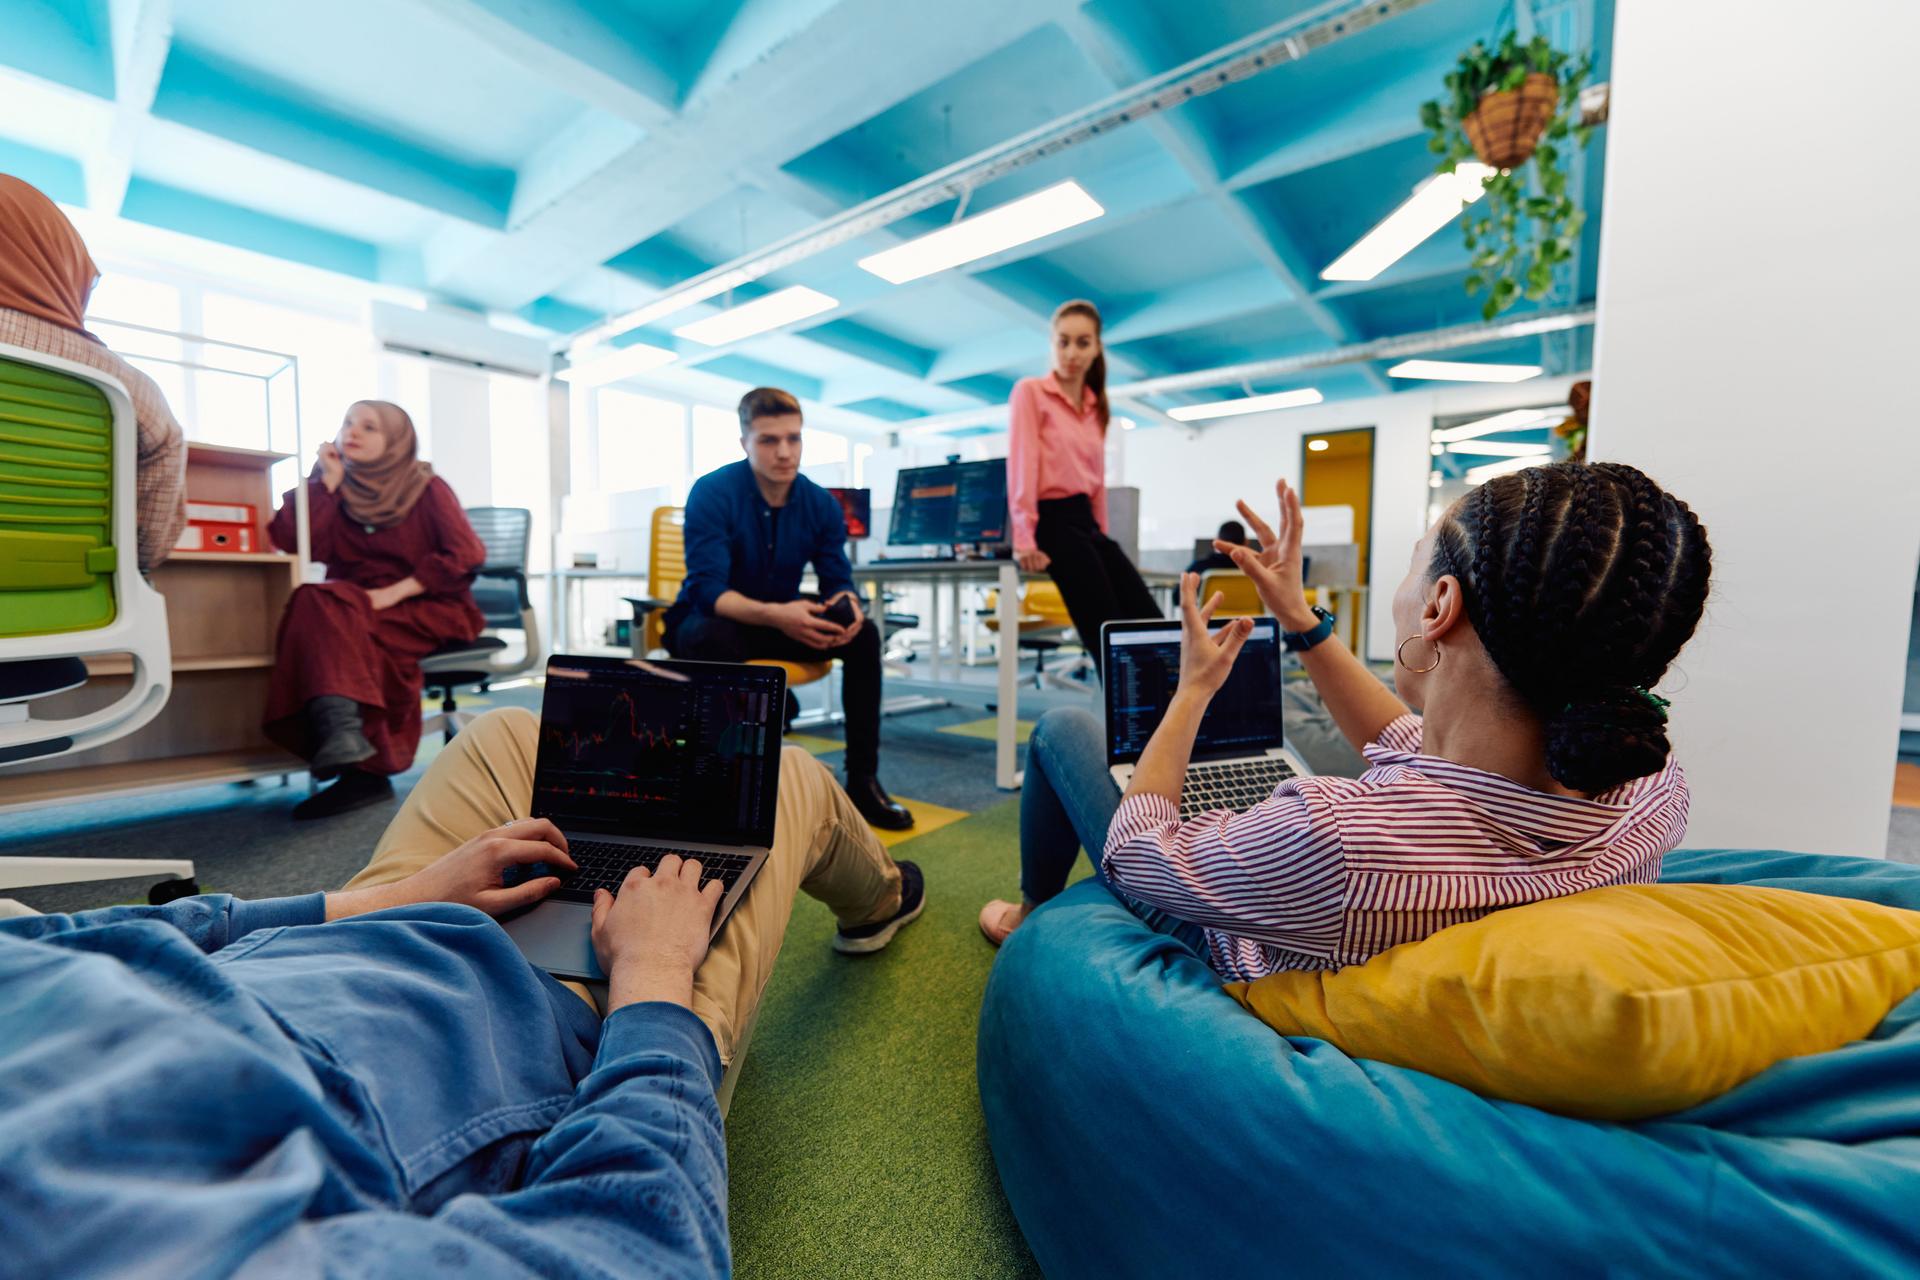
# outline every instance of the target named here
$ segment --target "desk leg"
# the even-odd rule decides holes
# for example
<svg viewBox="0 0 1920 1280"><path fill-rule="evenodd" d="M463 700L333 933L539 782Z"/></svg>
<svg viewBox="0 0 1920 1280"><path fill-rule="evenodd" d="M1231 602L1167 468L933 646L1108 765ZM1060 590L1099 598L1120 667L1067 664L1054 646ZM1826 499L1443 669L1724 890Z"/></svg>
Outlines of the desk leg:
<svg viewBox="0 0 1920 1280"><path fill-rule="evenodd" d="M930 625L929 629L930 645L929 659L931 670L931 677L936 680L941 679L942 669L941 644L942 637L941 616L941 598L940 583L936 580L930 582Z"/></svg>
<svg viewBox="0 0 1920 1280"><path fill-rule="evenodd" d="M949 638L949 655L957 676L966 670L962 647L962 584L957 578L947 584L950 593ZM939 584L935 584L935 591L939 590Z"/></svg>
<svg viewBox="0 0 1920 1280"><path fill-rule="evenodd" d="M996 784L1002 790L1017 790L1019 781L1015 768L1016 755L1015 742L1018 714L1017 706L1019 577L1017 567L1008 561L999 566L997 609L999 628L997 639L998 706L996 732Z"/></svg>

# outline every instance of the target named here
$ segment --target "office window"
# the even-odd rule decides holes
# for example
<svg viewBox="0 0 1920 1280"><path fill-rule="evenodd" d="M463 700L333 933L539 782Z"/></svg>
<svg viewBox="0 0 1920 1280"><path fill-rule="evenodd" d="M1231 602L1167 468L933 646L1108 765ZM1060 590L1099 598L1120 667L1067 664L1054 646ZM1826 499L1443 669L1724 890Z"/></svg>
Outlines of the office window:
<svg viewBox="0 0 1920 1280"><path fill-rule="evenodd" d="M743 457L740 444L740 434L736 410L707 405L695 405L692 409L692 475L695 479Z"/></svg>
<svg viewBox="0 0 1920 1280"><path fill-rule="evenodd" d="M357 324L245 297L209 291L202 299L202 325L205 336L292 355L298 360L299 400L303 453L311 454L321 441L334 437L349 405L357 400L382 398L378 355L367 332ZM261 382L202 370L195 375L203 429L200 438L264 448ZM275 424L282 434L274 446L289 452L296 448L284 424ZM400 402L420 424L423 405ZM431 456L424 438L420 443L423 456Z"/></svg>
<svg viewBox="0 0 1920 1280"><path fill-rule="evenodd" d="M114 322L176 332L182 329L182 290L168 283L117 273L104 274L89 299L85 318L98 337L140 371L153 378L189 437L198 438L187 415L190 407L186 374L178 364L166 362L183 358L183 345L176 339L120 328Z"/></svg>
<svg viewBox="0 0 1920 1280"><path fill-rule="evenodd" d="M606 387L598 391L598 476L594 488L605 493L663 486L684 494L687 489L686 411L681 404Z"/></svg>
<svg viewBox="0 0 1920 1280"><path fill-rule="evenodd" d="M494 374L489 377L489 409L492 501L494 505L527 508L532 514L528 572L545 572L550 566L550 540L549 447L545 392L540 382L509 375Z"/></svg>

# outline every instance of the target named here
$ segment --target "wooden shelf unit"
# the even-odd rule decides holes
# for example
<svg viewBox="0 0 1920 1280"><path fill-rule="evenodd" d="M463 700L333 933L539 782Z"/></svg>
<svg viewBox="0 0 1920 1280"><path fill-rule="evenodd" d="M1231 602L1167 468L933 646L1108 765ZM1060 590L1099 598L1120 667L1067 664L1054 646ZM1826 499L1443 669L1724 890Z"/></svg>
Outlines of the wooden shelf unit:
<svg viewBox="0 0 1920 1280"><path fill-rule="evenodd" d="M96 750L10 767L0 774L0 811L76 801L96 796L157 791L301 771L305 762L267 741L261 729L278 625L289 597L302 581L298 557L277 552L176 552L152 571L151 581L167 602L174 686L165 709L141 730ZM189 442L185 485L190 500L250 504L256 509L256 545L267 546L265 528L274 508L270 469L289 454ZM132 658L124 654L88 659L89 684L35 704L36 717L55 718L83 714L121 696L131 679Z"/></svg>

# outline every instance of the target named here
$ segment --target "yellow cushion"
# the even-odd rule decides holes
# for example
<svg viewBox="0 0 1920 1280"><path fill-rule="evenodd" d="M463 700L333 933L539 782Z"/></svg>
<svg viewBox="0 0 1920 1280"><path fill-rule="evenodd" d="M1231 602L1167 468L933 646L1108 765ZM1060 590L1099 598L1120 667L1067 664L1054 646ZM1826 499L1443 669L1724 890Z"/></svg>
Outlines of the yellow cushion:
<svg viewBox="0 0 1920 1280"><path fill-rule="evenodd" d="M785 671L789 689L824 679L831 673L832 660L808 662L773 659L749 659L747 664L779 667Z"/></svg>
<svg viewBox="0 0 1920 1280"><path fill-rule="evenodd" d="M1282 973L1226 988L1234 998L1281 1033L1325 1039L1350 1055L1424 1071L1487 1095L1576 1116L1625 1121L1676 1111L1712 1098L1785 1058L1827 1051L1870 1033L1896 1003L1920 987L1920 913L1856 900L1750 886L1663 884L1603 888L1493 913L1332 973Z"/></svg>

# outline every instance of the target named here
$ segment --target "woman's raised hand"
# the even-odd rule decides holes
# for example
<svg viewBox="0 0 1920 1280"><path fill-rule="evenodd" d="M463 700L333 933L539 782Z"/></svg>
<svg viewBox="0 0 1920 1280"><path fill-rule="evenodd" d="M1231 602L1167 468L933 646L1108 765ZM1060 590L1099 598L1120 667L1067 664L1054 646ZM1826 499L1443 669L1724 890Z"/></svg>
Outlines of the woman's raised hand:
<svg viewBox="0 0 1920 1280"><path fill-rule="evenodd" d="M1284 477L1276 482L1279 527L1276 532L1242 499L1236 506L1261 545L1260 551L1215 540L1214 549L1229 556L1239 570L1249 577L1266 608L1286 630L1294 632L1309 630L1318 622L1307 602L1301 574L1301 533L1303 521L1300 500Z"/></svg>
<svg viewBox="0 0 1920 1280"><path fill-rule="evenodd" d="M1203 607L1197 602L1198 574L1187 572L1181 577L1181 598L1182 640L1178 688L1180 693L1194 693L1209 698L1220 689L1252 630L1252 619L1236 618L1210 634L1209 623L1225 596L1216 591Z"/></svg>
<svg viewBox="0 0 1920 1280"><path fill-rule="evenodd" d="M344 478L344 462L336 443L332 441L326 441L319 444L318 459L323 483L329 492L337 491Z"/></svg>

